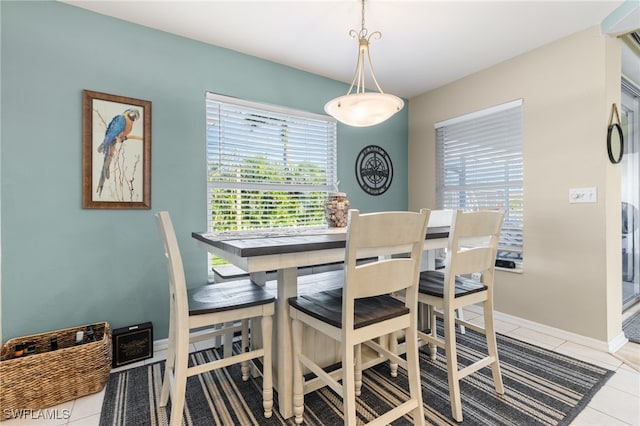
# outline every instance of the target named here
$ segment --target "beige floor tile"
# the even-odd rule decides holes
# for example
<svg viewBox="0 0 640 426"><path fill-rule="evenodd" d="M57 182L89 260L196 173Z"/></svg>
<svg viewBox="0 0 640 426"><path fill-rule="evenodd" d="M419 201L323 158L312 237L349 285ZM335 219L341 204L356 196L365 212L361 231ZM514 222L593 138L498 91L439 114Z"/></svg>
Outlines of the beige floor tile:
<svg viewBox="0 0 640 426"><path fill-rule="evenodd" d="M73 420L68 423L68 426L99 426L100 420L100 414L96 414L96 415L91 416L80 419L73 421Z"/></svg>
<svg viewBox="0 0 640 426"><path fill-rule="evenodd" d="M556 352L564 354L586 362L589 362L604 368L615 370L621 366L622 362L617 358L611 354L585 346L571 342L565 342L554 349Z"/></svg>
<svg viewBox="0 0 640 426"><path fill-rule="evenodd" d="M504 335L508 335L508 334L516 331L519 327L519 326L509 322L495 319L494 320L496 332ZM471 315L468 319L465 312L465 320L482 327L484 327L484 317L481 315L476 315L471 318Z"/></svg>
<svg viewBox="0 0 640 426"><path fill-rule="evenodd" d="M465 320L470 321L477 318L482 316L480 312L475 309L471 309L463 308L463 316Z"/></svg>
<svg viewBox="0 0 640 426"><path fill-rule="evenodd" d="M73 406L70 421L75 421L98 414L100 414L105 393L105 388L102 391L76 399Z"/></svg>
<svg viewBox="0 0 640 426"><path fill-rule="evenodd" d="M606 384L594 397L590 403L589 407L609 415L630 425L640 425L640 399L636 396L619 390Z"/></svg>
<svg viewBox="0 0 640 426"><path fill-rule="evenodd" d="M587 407L577 416L571 424L571 426L629 426L624 422L594 409Z"/></svg>
<svg viewBox="0 0 640 426"><path fill-rule="evenodd" d="M196 350L202 350L209 349L216 346L216 339L214 338L213 338L205 340L194 343Z"/></svg>
<svg viewBox="0 0 640 426"><path fill-rule="evenodd" d="M607 385L640 398L640 375L637 371L620 368L616 371L615 375L608 380Z"/></svg>
<svg viewBox="0 0 640 426"><path fill-rule="evenodd" d="M624 362L625 364L639 372L640 372L640 344L635 343L631 342L628 342L614 354L617 358Z"/></svg>
<svg viewBox="0 0 640 426"><path fill-rule="evenodd" d="M625 363L624 363L617 369L619 370L623 370L631 372L640 373L640 370L637 369Z"/></svg>
<svg viewBox="0 0 640 426"><path fill-rule="evenodd" d="M540 332L525 328L521 327L504 334L509 336L544 348L553 350L565 342L564 340Z"/></svg>
<svg viewBox="0 0 640 426"><path fill-rule="evenodd" d="M514 332L519 328L517 325L507 322L500 320L494 320L495 324L496 331L501 334L507 335L512 332Z"/></svg>

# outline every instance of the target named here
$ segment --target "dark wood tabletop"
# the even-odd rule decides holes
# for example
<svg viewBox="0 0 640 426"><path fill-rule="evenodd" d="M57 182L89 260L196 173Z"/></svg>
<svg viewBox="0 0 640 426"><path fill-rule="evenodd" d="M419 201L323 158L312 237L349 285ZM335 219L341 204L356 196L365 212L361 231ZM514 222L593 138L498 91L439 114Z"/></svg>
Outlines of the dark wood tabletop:
<svg viewBox="0 0 640 426"><path fill-rule="evenodd" d="M279 236L272 232L267 235L261 236L258 231L253 235L234 236L230 234L220 234L204 232L193 232L191 236L197 240L239 257L250 257L321 250L346 247L346 231L334 230L304 231L301 235L291 234ZM425 240L447 238L449 233L450 226L428 227Z"/></svg>

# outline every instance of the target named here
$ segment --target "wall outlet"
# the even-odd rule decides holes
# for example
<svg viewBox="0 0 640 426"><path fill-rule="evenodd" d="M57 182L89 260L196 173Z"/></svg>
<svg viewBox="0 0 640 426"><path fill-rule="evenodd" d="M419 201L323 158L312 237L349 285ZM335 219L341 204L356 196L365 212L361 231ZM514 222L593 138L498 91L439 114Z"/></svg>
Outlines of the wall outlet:
<svg viewBox="0 0 640 426"><path fill-rule="evenodd" d="M586 188L569 188L569 203L597 203L597 194L596 187L590 187Z"/></svg>

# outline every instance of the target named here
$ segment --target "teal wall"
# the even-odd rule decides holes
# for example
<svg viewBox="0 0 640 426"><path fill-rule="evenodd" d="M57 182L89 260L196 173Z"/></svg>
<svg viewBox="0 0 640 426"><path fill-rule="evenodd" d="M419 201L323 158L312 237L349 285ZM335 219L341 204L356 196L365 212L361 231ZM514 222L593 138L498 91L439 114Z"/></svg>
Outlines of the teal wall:
<svg viewBox="0 0 640 426"><path fill-rule="evenodd" d="M347 91L345 84L273 63L118 20L56 2L1 2L1 100L0 181L2 328L2 339L106 320L115 328L152 320L156 338L165 338L168 330L168 305L166 269L152 214L165 209L171 212L183 254L187 279L194 283L207 280L206 255L190 237L190 232L206 229L205 184L205 91L321 113L326 101ZM82 90L86 89L152 101L152 210L82 210L81 203ZM338 126L338 148L340 189L348 193L352 207L367 211L407 208L407 107L386 123L366 129ZM354 163L359 150L370 143L382 146L392 157L395 173L390 191L378 197L368 196L356 185Z"/></svg>

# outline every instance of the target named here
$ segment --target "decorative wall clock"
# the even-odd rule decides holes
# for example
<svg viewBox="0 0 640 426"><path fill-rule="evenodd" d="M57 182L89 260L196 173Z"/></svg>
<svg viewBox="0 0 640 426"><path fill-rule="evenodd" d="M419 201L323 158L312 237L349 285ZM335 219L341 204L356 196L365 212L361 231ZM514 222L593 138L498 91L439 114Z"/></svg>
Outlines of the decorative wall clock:
<svg viewBox="0 0 640 426"><path fill-rule="evenodd" d="M356 176L358 183L362 190L371 195L377 196L386 192L389 188L392 182L393 176L393 167L391 159L384 149L376 145L370 145L363 148L358 155L356 160L355 169Z"/></svg>

